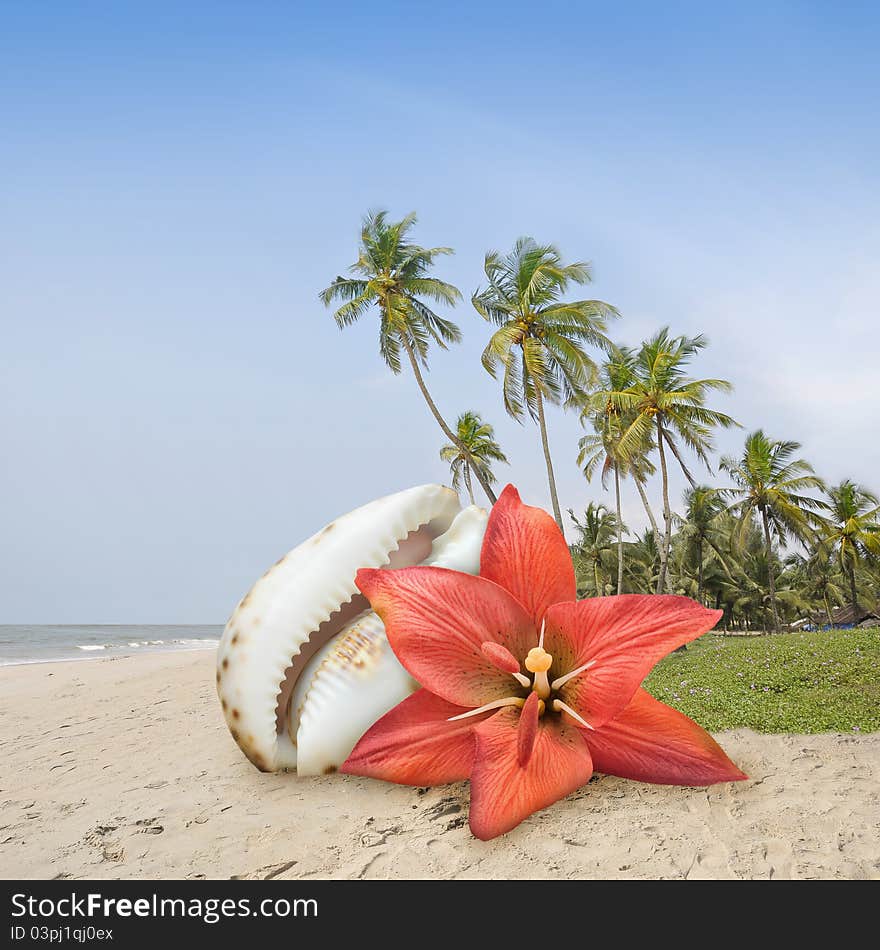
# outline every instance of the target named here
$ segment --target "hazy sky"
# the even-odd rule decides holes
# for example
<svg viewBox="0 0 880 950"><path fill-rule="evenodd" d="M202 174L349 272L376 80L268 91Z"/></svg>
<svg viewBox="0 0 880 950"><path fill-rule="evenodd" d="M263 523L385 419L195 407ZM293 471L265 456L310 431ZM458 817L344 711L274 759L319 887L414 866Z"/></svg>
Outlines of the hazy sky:
<svg viewBox="0 0 880 950"><path fill-rule="evenodd" d="M416 240L457 249L438 271L469 295L480 284L483 253L527 234L558 244L567 258L594 261L593 294L620 307L614 338L633 344L666 322L677 332L706 332L712 343L694 370L734 381L736 393L715 403L747 426L803 442L803 453L829 481L849 476L880 489L877 401L880 228L878 129L880 15L867 3L646 4L502 3L214 3L5 3L0 8L0 316L2 327L0 622L223 622L242 593L277 557L340 513L392 490L448 477L437 455L442 438L409 376L391 377L380 360L373 321L341 333L316 293L354 259L360 216L371 206L420 214ZM498 387L478 363L489 330L467 303L454 312L466 342L432 358L429 382L446 416L474 407L493 423L513 465L504 473L532 504L550 504L537 432L505 417ZM574 462L578 418L553 411L549 421L563 507L580 508L603 493L583 481ZM635 528L645 521L637 498L627 490L624 515ZM724 452L739 448L743 432L718 438Z"/></svg>

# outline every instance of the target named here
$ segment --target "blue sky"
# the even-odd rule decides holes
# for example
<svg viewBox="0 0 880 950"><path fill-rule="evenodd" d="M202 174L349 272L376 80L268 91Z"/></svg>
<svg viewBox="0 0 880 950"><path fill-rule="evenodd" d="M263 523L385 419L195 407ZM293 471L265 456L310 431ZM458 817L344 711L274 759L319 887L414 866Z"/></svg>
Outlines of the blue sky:
<svg viewBox="0 0 880 950"><path fill-rule="evenodd" d="M359 218L370 207L419 212L418 240L457 249L438 271L468 294L480 283L482 255L527 233L595 266L592 293L620 307L614 337L633 344L663 324L712 340L696 371L733 380L737 391L716 403L746 426L803 442L803 454L831 482L847 475L880 490L876 411L878 262L878 13L869 4L615 4L465 4L49 3L0 6L0 197L0 317L3 333L0 416L2 522L0 622L220 622L269 563L336 515L383 493L447 476L437 453L442 440L408 376L390 377L379 358L371 322L340 334L316 293L354 259ZM536 431L505 418L497 385L478 366L488 328L463 304L452 314L466 335L463 345L431 359L430 387L448 417L472 406L493 422L512 463L509 475L532 504L549 504ZM603 493L583 481L573 461L578 419L554 411L549 424L564 507L580 508ZM624 515L636 529L644 522L637 499L626 494ZM720 436L721 450L736 451L743 434Z"/></svg>

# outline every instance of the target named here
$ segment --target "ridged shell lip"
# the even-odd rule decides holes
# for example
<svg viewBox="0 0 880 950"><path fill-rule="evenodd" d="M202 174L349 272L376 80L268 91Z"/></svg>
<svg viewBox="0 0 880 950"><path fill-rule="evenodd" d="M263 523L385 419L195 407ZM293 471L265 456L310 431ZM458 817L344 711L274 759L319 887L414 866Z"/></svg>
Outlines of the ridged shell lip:
<svg viewBox="0 0 880 950"><path fill-rule="evenodd" d="M336 519L283 557L254 585L232 614L218 649L217 690L231 734L246 756L263 772L296 767L296 751L287 734L286 719L293 686L309 658L358 614L370 607L353 581L359 567L400 567L421 562L430 550L433 540L448 529L461 508L453 490L437 485L424 485L379 499Z"/></svg>
<svg viewBox="0 0 880 950"><path fill-rule="evenodd" d="M338 605L328 618L309 634L297 653L292 656L279 685L275 710L276 731L280 735L288 733L290 714L289 706L296 683L310 659L347 625L359 616L370 610L369 600L357 591L350 599ZM428 523L423 523L398 542L394 548L386 553L386 561L379 567L393 569L420 564L431 550L431 534Z"/></svg>

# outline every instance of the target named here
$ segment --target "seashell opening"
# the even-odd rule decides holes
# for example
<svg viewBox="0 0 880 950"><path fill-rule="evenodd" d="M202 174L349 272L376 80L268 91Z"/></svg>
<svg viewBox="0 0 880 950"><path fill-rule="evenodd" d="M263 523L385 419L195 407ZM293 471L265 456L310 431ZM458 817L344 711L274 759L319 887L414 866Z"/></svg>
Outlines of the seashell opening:
<svg viewBox="0 0 880 950"><path fill-rule="evenodd" d="M275 713L283 715L289 741L296 747L296 769L300 775L317 775L335 770L348 756L358 740L382 715L417 689L418 684L398 661L388 641L382 621L372 610L366 609L346 624L302 666L285 707L279 706ZM408 563L415 559L421 564L476 573L479 568L480 551L488 513L473 506L460 512L447 530L433 541L428 554L412 546L412 534L408 539L409 548L401 559L396 551L388 565ZM353 598L351 606L364 599Z"/></svg>
<svg viewBox="0 0 880 950"><path fill-rule="evenodd" d="M289 737L290 706L295 685L309 663L316 654L357 618L370 610L370 604L360 592L356 592L349 601L343 604L312 632L297 654L293 656L280 684L275 712L277 735ZM392 569L420 564L430 556L437 529L436 524L428 523L411 532L400 542L395 550L388 552L386 563L376 566Z"/></svg>
<svg viewBox="0 0 880 950"><path fill-rule="evenodd" d="M288 732L291 701L297 682L310 660L369 606L353 582L360 567L391 569L421 563L431 556L435 541L448 531L461 511L456 493L440 485L424 485L376 500L337 519L284 556L253 587L239 603L226 626L217 654L217 690L231 734L248 759L261 771L289 770L297 765L297 750ZM387 709L397 701L389 698ZM399 687L389 688L389 697ZM450 540L460 534L452 530Z"/></svg>
<svg viewBox="0 0 880 950"><path fill-rule="evenodd" d="M287 724L289 738L297 748L297 772L302 775L316 775L335 770L347 757L363 733L390 708L410 695L419 686L401 665L391 649L381 619L369 609L350 623L308 662L297 682L289 706Z"/></svg>

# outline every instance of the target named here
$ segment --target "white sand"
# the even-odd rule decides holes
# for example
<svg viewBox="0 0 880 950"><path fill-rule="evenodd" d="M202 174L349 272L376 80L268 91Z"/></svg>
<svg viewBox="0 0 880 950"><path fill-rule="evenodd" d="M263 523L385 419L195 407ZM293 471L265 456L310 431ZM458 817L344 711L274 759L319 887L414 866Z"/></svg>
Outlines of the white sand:
<svg viewBox="0 0 880 950"><path fill-rule="evenodd" d="M531 818L509 835L487 843L473 839L467 827L467 784L420 790L338 775L318 778L260 774L243 758L226 731L214 691L213 652L202 651L0 669L0 875L4 878L600 878L880 878L880 735L763 736L742 729L719 737L731 757L753 777L749 782L698 789L651 786L600 776L565 801Z"/></svg>

